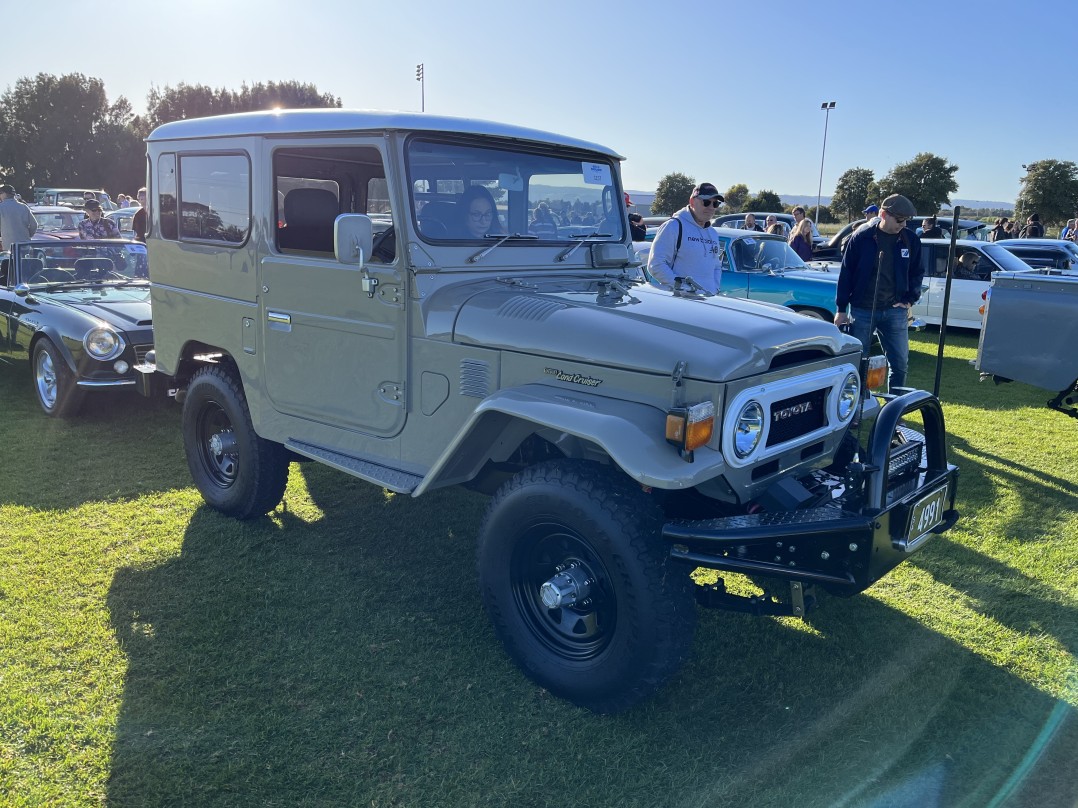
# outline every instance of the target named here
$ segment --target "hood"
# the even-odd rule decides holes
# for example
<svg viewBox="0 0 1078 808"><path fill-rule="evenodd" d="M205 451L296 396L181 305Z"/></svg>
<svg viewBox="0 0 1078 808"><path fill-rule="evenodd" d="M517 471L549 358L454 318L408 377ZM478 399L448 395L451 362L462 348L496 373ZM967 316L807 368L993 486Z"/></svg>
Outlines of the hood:
<svg viewBox="0 0 1078 808"><path fill-rule="evenodd" d="M150 284L144 283L137 286L118 287L102 286L88 286L75 289L63 289L52 291L36 291L32 294L40 301L79 311L92 318L104 321L117 328L128 331L151 326Z"/></svg>
<svg viewBox="0 0 1078 808"><path fill-rule="evenodd" d="M723 382L767 371L777 354L814 349L830 355L860 351L860 343L827 322L805 317L781 306L724 297L686 298L644 284L630 285L629 295L600 294L596 281L576 282L552 280L524 288L502 288L481 290L464 302L458 313L453 332L455 342L669 376L678 360L687 362L687 375L698 380Z"/></svg>

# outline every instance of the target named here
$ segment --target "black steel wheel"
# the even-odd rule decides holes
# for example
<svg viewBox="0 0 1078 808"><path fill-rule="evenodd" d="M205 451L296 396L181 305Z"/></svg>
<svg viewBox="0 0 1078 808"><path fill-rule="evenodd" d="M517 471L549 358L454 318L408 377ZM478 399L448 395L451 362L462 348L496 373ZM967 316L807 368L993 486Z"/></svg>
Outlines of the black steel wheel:
<svg viewBox="0 0 1078 808"><path fill-rule="evenodd" d="M34 391L39 404L46 415L54 417L68 417L77 414L84 398L83 391L77 386L75 378L57 347L48 338L42 338L34 346L32 360Z"/></svg>
<svg viewBox="0 0 1078 808"><path fill-rule="evenodd" d="M254 430L241 384L230 370L220 364L203 368L191 379L184 402L182 424L184 444L188 465L196 486L208 504L226 514L242 519L260 516L274 509L282 498L288 480L289 454L280 444L260 438Z"/></svg>
<svg viewBox="0 0 1078 808"><path fill-rule="evenodd" d="M667 554L660 535L662 512L639 487L617 470L582 461L552 461L524 471L502 486L490 504L479 538L478 571L484 604L508 653L530 678L553 693L597 712L615 712L630 708L656 691L682 664L691 643L696 611L687 570L668 570Z"/></svg>

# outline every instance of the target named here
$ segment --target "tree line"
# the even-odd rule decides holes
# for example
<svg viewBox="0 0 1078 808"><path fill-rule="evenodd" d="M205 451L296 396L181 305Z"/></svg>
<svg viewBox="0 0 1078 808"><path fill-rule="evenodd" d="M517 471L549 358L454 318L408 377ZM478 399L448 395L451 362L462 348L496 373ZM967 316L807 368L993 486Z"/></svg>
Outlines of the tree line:
<svg viewBox="0 0 1078 808"><path fill-rule="evenodd" d="M954 178L959 167L934 154L923 151L907 162L898 164L878 180L872 170L860 167L850 168L839 177L829 206L820 206L819 222L831 223L844 216L847 222L862 218L864 208L896 193L907 196L920 214L937 213L959 188ZM1078 166L1074 162L1045 159L1026 165L1013 215L1018 221L1023 221L1035 211L1046 226L1060 226L1078 213ZM670 215L684 206L696 182L693 177L674 171L660 180L652 207L655 215ZM752 195L746 184L733 184L724 194L726 211L783 211L787 209L774 191L764 189ZM806 209L808 218L815 218L815 205ZM1008 215L1000 210L996 215Z"/></svg>
<svg viewBox="0 0 1078 808"><path fill-rule="evenodd" d="M29 199L35 187L74 187L106 189L114 196L120 192L132 193L145 184L146 169L143 139L158 125L180 119L273 108L341 107L340 98L320 92L315 85L291 81L244 84L239 91L182 83L148 90L146 115L135 115L129 101L122 96L109 103L102 80L76 73L59 76L42 73L19 79L0 96L0 177Z"/></svg>

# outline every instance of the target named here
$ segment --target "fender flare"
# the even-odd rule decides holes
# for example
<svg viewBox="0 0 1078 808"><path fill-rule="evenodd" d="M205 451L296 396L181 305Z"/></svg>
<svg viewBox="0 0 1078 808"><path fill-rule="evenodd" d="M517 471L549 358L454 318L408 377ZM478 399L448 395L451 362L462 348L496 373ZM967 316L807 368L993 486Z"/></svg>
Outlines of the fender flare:
<svg viewBox="0 0 1078 808"><path fill-rule="evenodd" d="M46 338L56 347L71 373L77 377L78 369L74 358L59 331L53 325L45 325L34 332L28 347L29 359L33 363L33 352L39 340Z"/></svg>
<svg viewBox="0 0 1078 808"><path fill-rule="evenodd" d="M531 384L497 392L482 401L412 494L417 496L432 488L455 484L472 479L499 444L513 448L529 434L542 430L551 430L570 435L599 446L623 472L642 485L666 489L689 489L722 473L725 467L721 453L706 447L696 450L693 463L686 461L665 439L665 411L654 406L537 384ZM488 435L481 442L473 436L485 431Z"/></svg>

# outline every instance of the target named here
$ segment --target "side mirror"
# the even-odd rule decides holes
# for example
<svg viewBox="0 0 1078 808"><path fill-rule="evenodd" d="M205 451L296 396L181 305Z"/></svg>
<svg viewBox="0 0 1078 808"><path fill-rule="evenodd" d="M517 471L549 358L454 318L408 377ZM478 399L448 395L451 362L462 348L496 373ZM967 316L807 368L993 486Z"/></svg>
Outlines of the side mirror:
<svg viewBox="0 0 1078 808"><path fill-rule="evenodd" d="M30 292L30 288L28 284L24 283L20 283L15 287L14 292L17 297L22 298L26 298Z"/></svg>
<svg viewBox="0 0 1078 808"><path fill-rule="evenodd" d="M372 221L369 216L361 214L340 214L334 221L334 250L337 260L342 263L358 265L361 269L370 257L372 251L373 237Z"/></svg>

